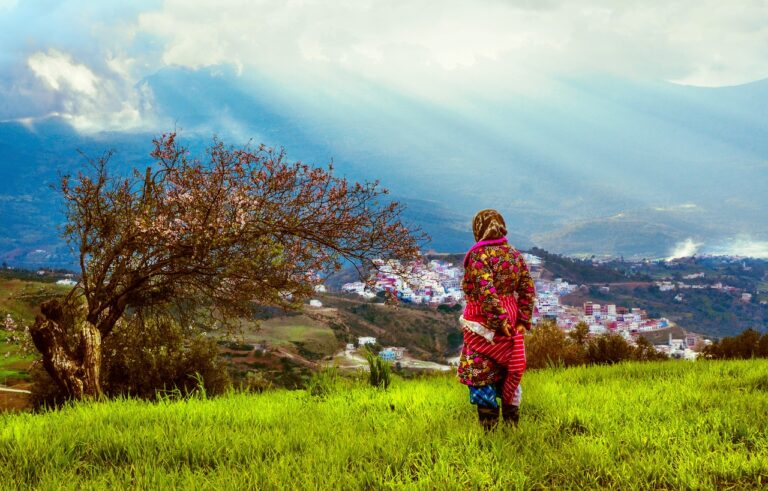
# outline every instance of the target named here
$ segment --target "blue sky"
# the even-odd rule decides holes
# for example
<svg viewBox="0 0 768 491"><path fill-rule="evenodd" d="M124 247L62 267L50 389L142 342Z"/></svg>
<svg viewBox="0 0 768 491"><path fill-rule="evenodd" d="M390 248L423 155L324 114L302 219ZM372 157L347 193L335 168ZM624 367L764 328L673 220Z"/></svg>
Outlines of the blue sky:
<svg viewBox="0 0 768 491"><path fill-rule="evenodd" d="M167 65L197 68L228 65L242 76L267 76L299 93L309 94L318 83L345 92L348 80L369 82L373 90L384 88L456 110L471 110L476 99L503 100L518 96L545 98L558 88L557 79L597 74L642 81L669 81L706 87L741 84L768 77L768 2L763 0L726 2L710 0L644 1L585 0L581 1L547 0L358 0L330 1L170 0L121 2L0 0L0 120L37 118L52 114L64 116L81 131L146 127L155 124L150 93L143 92L139 81Z"/></svg>
<svg viewBox="0 0 768 491"><path fill-rule="evenodd" d="M245 141L276 133L302 159L336 160L357 178L380 179L408 196L434 200L447 197L459 211L496 205L517 215L519 229L529 235L569 226L574 219L601 219L640 209L678 215L693 223L734 222L728 247L768 254L767 223L753 218L762 211L767 174L765 87L744 85L768 78L768 0L656 0L166 0L125 2L0 0L0 122L17 121L30 127L49 117L62 118L84 135L105 131L166 131L177 124L180 114L200 112L200 134L221 133ZM703 239L691 233L691 238L676 245L683 251L704 250ZM479 169L485 191L477 194L478 183L466 180L465 169ZM185 98L185 85L194 83L206 101ZM174 83L163 95L152 81L164 75ZM720 207L709 199L723 188L729 192ZM310 147L323 154L308 155ZM412 179L415 169L423 179Z"/></svg>

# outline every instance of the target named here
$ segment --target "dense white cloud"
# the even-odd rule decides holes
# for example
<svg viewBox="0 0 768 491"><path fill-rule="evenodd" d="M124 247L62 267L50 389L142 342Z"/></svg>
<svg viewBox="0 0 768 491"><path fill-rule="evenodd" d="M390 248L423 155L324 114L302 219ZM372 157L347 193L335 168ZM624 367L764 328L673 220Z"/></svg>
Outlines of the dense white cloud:
<svg viewBox="0 0 768 491"><path fill-rule="evenodd" d="M75 63L70 56L53 49L46 53L42 52L33 53L26 62L35 75L55 91L61 91L70 90L91 97L96 95L96 85L99 79L89 68L82 64Z"/></svg>
<svg viewBox="0 0 768 491"><path fill-rule="evenodd" d="M27 64L29 68L46 89L52 93L50 112L41 116L58 116L67 120L78 130L87 132L109 130L123 130L143 127L147 122L143 117L150 112L152 96L147 87L142 85L136 88L132 85L127 67L131 61L112 57L106 60L106 64L114 72L112 77L97 74L85 64L76 62L69 54L53 49L46 52L35 52L28 57ZM26 124L32 124L36 118L22 117L17 120Z"/></svg>
<svg viewBox="0 0 768 491"><path fill-rule="evenodd" d="M482 84L497 90L510 84L575 73L607 72L618 76L668 80L706 86L737 84L768 77L768 2L760 0L734 3L711 0L684 0L656 2L598 0L541 2L486 0L429 0L416 3L404 0L302 1L201 0L193 3L183 0L166 0L160 9L140 14L136 31L156 35L165 42L163 62L193 67L225 63L277 72L300 72L323 65L327 68L348 71L411 89L431 92L425 85Z"/></svg>

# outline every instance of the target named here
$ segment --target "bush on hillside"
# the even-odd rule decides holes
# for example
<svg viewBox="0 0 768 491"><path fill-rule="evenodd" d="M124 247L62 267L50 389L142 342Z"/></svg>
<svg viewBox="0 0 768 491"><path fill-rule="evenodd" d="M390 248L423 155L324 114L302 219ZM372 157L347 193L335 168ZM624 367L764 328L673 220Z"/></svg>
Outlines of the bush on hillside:
<svg viewBox="0 0 768 491"><path fill-rule="evenodd" d="M612 364L627 360L633 359L635 354L632 346L620 335L613 333L609 333L591 339L587 344L587 361L591 364Z"/></svg>
<svg viewBox="0 0 768 491"><path fill-rule="evenodd" d="M744 331L737 336L731 337L725 337L704 348L702 354L705 358L714 359L738 359L761 358L768 357L768 333L761 335L756 331L750 328Z"/></svg>
<svg viewBox="0 0 768 491"><path fill-rule="evenodd" d="M437 309L438 312L450 314L451 313L455 313L462 312L463 308L462 304L458 303L453 305L447 304L442 304L438 305Z"/></svg>
<svg viewBox="0 0 768 491"><path fill-rule="evenodd" d="M543 321L536 326L526 338L525 343L527 364L528 368L545 368L549 366L571 366L583 364L585 360L584 352L580 345L572 341L553 321Z"/></svg>
<svg viewBox="0 0 768 491"><path fill-rule="evenodd" d="M629 360L642 361L665 360L668 356L657 351L648 341L641 337L637 341L637 345L633 347L620 335L613 333L598 336L590 337L587 324L580 323L567 334L552 321L542 321L526 337L525 341L527 365L530 368L544 368L554 366L572 366L590 364L611 364Z"/></svg>
<svg viewBox="0 0 768 491"><path fill-rule="evenodd" d="M307 383L306 389L309 394L316 397L324 397L335 392L340 384L341 378L341 374L337 366L330 366L328 367L324 367L312 374Z"/></svg>
<svg viewBox="0 0 768 491"><path fill-rule="evenodd" d="M636 345L634 351L633 359L639 361L656 361L665 360L669 358L664 353L657 351L651 342L643 336L639 336L636 341Z"/></svg>

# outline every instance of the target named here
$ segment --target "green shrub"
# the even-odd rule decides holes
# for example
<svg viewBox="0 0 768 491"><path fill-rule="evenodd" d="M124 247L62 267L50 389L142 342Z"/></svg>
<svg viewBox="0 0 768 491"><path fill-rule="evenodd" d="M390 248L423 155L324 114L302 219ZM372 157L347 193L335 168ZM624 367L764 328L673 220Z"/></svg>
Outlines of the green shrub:
<svg viewBox="0 0 768 491"><path fill-rule="evenodd" d="M587 345L587 359L589 363L596 364L612 364L632 359L633 353L633 349L623 337L618 334L610 333L590 339Z"/></svg>
<svg viewBox="0 0 768 491"><path fill-rule="evenodd" d="M707 358L714 359L748 359L758 357L768 357L768 333L762 335L758 332L750 328L738 335L733 337L725 337L708 346L704 349L702 354Z"/></svg>
<svg viewBox="0 0 768 491"><path fill-rule="evenodd" d="M383 360L371 350L367 350L365 355L369 366L369 384L374 387L386 389L389 387L391 380L391 368L390 364Z"/></svg>
<svg viewBox="0 0 768 491"><path fill-rule="evenodd" d="M657 351L651 342L641 335L636 339L636 344L632 358L638 361L659 361L668 359L667 355L661 352Z"/></svg>
<svg viewBox="0 0 768 491"><path fill-rule="evenodd" d="M260 393L273 387L273 383L266 377L262 371L251 370L246 373L239 382L239 389L247 391Z"/></svg>
<svg viewBox="0 0 768 491"><path fill-rule="evenodd" d="M544 368L552 366L571 366L584 364L586 360L585 352L582 346L573 341L552 321L545 321L538 324L527 336L525 342L527 366L531 368Z"/></svg>
<svg viewBox="0 0 768 491"><path fill-rule="evenodd" d="M306 388L309 394L313 396L322 397L326 396L335 392L340 382L340 373L338 367L334 366L328 366L330 367L325 367L312 374L308 382Z"/></svg>
<svg viewBox="0 0 768 491"><path fill-rule="evenodd" d="M611 364L629 360L646 361L666 360L668 356L656 350L643 336L638 338L636 347L631 346L620 334L610 333L590 338L588 327L585 323L579 323L570 333L566 334L552 321L545 321L540 323L527 335L525 340L527 364L529 368L540 368L583 365L588 364Z"/></svg>

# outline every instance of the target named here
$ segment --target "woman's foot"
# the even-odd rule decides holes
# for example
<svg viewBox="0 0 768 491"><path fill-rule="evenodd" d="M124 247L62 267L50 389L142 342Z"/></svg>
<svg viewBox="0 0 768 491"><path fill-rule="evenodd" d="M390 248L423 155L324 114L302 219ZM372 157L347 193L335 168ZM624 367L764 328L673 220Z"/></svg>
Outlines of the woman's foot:
<svg viewBox="0 0 768 491"><path fill-rule="evenodd" d="M504 422L512 424L515 426L517 426L519 422L519 406L515 405L507 404L502 404L502 417Z"/></svg>
<svg viewBox="0 0 768 491"><path fill-rule="evenodd" d="M490 431L495 427L498 422L499 418L499 411L498 407L496 408L482 406L478 405L477 408L479 421L480 423L486 431Z"/></svg>

